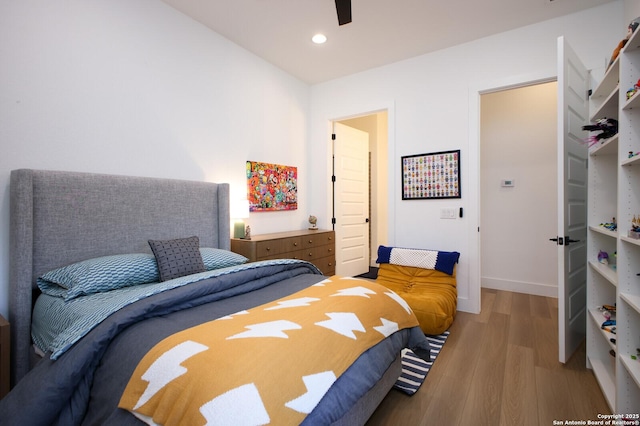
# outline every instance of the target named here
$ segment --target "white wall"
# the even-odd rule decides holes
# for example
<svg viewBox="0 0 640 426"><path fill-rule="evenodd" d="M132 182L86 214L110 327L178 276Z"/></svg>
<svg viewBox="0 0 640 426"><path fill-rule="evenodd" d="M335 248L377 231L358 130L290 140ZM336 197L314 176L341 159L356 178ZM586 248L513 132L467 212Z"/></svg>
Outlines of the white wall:
<svg viewBox="0 0 640 426"><path fill-rule="evenodd" d="M245 160L273 162L298 167L300 210L292 212L253 213L248 221L254 233L275 232L297 226L306 228L309 173L306 154L309 100L309 87L157 0L58 0L0 1L0 315L8 315L9 203L9 171L18 168L35 168L230 182L233 198L245 196Z"/></svg>
<svg viewBox="0 0 640 426"><path fill-rule="evenodd" d="M481 188L480 193L481 221L481 286L485 287L553 297L557 297L558 265L558 247L548 239L556 236L558 219L557 150L557 82L541 84L485 94L481 96L481 137L480 150ZM501 183L503 179L513 179L513 187L503 187Z"/></svg>
<svg viewBox="0 0 640 426"><path fill-rule="evenodd" d="M612 50L626 32L622 0L601 7L317 85L311 88L156 0L58 0L0 1L0 264L0 314L7 316L9 242L8 237L9 171L16 168L39 168L231 182L233 198L244 194L244 161L255 160L298 166L300 209L294 212L252 214L248 222L255 234L305 226L310 210L324 218L319 226L330 226L330 120L388 110L389 152L389 244L461 251L459 274L460 309L474 310L474 278L469 273L477 259L473 230L477 227L477 122L477 90L555 74L556 36L565 35L588 67L602 69ZM461 148L462 152L462 199L453 201L400 201L398 164L402 155ZM465 207L465 218L447 221L439 220L440 207Z"/></svg>
<svg viewBox="0 0 640 426"><path fill-rule="evenodd" d="M389 243L399 246L461 251L458 279L459 309L473 311L479 310L478 223L478 91L528 81L556 76L556 37L565 35L588 68L602 71L611 52L626 32L621 0L597 8L555 19L339 79L312 87L310 142L314 148L314 157L328 159L311 163L313 175L311 207L315 212L330 208L328 197L330 181L328 123L332 119L387 108L389 112L389 198L390 212ZM401 156L461 148L462 198L458 200L401 201L399 164ZM465 217L455 220L439 220L440 209L464 207Z"/></svg>

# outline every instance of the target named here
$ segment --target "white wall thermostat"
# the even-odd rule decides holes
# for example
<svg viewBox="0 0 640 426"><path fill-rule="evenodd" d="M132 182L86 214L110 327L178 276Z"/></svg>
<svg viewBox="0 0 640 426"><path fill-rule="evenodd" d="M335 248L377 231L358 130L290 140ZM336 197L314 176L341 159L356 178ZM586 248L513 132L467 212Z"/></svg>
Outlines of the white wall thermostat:
<svg viewBox="0 0 640 426"><path fill-rule="evenodd" d="M504 187L514 187L515 183L513 179L504 179L502 180L501 181L501 186Z"/></svg>

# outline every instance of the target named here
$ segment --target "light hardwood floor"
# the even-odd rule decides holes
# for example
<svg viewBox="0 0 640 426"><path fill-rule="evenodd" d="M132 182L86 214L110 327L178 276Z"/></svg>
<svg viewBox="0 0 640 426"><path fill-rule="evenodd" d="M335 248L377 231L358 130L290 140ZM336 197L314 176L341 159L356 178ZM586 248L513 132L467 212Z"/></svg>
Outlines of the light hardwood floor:
<svg viewBox="0 0 640 426"><path fill-rule="evenodd" d="M458 312L450 329L451 333L420 390L411 397L394 390L390 392L366 425L463 425L553 425L553 420L597 420L597 414L612 414L591 371L586 369L585 350L584 346L564 365L558 362L558 344L557 299L482 288L482 312L478 315Z"/></svg>

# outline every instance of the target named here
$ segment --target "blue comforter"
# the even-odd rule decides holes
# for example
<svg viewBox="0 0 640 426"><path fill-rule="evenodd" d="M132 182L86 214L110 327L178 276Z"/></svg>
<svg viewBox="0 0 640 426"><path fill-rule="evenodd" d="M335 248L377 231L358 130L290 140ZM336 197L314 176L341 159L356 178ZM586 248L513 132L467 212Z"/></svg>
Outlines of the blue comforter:
<svg viewBox="0 0 640 426"><path fill-rule="evenodd" d="M316 268L304 261L277 265L262 265L256 268L248 268L168 290L128 305L108 316L56 360L46 357L0 402L0 423L9 425L140 424L139 420L117 407L120 396L138 362L150 348L165 337L183 329L283 297L322 280ZM381 377L403 347L409 347L425 357L429 355L429 344L419 328L399 331L363 354L336 382L317 407L304 421L309 424L326 424L340 419Z"/></svg>

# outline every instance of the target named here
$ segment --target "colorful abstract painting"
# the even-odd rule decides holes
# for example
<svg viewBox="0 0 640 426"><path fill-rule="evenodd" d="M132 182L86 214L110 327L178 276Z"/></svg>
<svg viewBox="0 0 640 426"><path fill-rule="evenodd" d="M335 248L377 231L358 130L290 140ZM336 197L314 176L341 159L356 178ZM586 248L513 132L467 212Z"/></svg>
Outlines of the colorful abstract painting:
<svg viewBox="0 0 640 426"><path fill-rule="evenodd" d="M461 198L460 177L460 150L405 156L401 157L402 163L402 200L445 198Z"/></svg>
<svg viewBox="0 0 640 426"><path fill-rule="evenodd" d="M288 210L297 210L297 168L289 166L251 161L246 161L247 188L247 195L249 202L251 212Z"/></svg>

